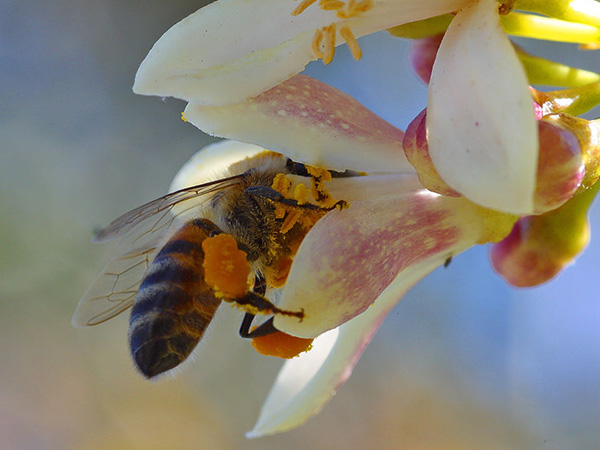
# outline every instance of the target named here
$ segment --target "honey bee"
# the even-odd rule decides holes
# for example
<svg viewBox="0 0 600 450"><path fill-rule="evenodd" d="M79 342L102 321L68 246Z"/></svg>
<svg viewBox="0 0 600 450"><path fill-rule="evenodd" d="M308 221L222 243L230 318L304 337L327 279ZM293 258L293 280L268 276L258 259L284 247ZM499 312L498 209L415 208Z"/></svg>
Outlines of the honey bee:
<svg viewBox="0 0 600 450"><path fill-rule="evenodd" d="M188 357L201 339L222 301L235 303L246 312L239 332L242 337L251 338L276 332L272 317L250 332L251 324L256 314L283 314L303 318L303 311L282 311L265 297L266 289L280 287L285 283L295 253L311 226L329 211L346 206L345 202L332 200L323 184L332 177L357 176L353 171L339 172L313 168L273 152L265 151L230 166L229 176L173 192L128 212L97 233L95 242L121 239L120 245L124 252L111 260L83 296L73 316L73 325L80 327L100 324L133 306L130 318L129 341L132 356L137 367L145 377L152 378L176 367ZM210 256L224 269L215 269L223 282L209 280L209 270L214 271L214 263L207 264ZM234 277L241 278L241 287L237 293L228 292L220 285L234 284ZM311 183L311 189L300 183L293 189L289 175L297 175ZM229 274L225 268L234 264L228 259L232 253L242 259Z"/></svg>

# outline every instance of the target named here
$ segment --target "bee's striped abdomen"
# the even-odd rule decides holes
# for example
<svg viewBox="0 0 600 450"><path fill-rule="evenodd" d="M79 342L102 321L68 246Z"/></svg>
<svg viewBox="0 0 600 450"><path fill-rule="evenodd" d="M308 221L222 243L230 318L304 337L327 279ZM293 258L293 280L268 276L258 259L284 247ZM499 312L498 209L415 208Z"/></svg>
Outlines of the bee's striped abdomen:
<svg viewBox="0 0 600 450"><path fill-rule="evenodd" d="M197 219L185 225L170 239L157 255L146 275L136 296L131 314L129 339L132 355L137 366L146 377L150 378L175 367L186 359L198 343L221 302L207 285L204 278L202 242L214 231L220 231L217 226L205 219Z"/></svg>

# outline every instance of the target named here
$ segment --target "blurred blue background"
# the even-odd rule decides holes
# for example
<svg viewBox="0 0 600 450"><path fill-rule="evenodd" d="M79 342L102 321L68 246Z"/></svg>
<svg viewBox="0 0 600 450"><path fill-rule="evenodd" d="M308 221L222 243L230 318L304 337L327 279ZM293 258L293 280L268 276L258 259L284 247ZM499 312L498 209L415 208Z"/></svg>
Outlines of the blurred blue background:
<svg viewBox="0 0 600 450"><path fill-rule="evenodd" d="M486 247L478 247L454 259L448 268L438 270L412 290L387 319L350 378L322 413L303 427L283 435L248 441L243 433L251 428L281 362L259 356L237 334L240 313L223 307L194 361L175 379L150 384L135 372L127 354L127 315L92 329L71 329L70 318L79 298L115 249L90 244L93 230L133 207L164 194L175 172L195 151L213 140L180 119L183 102L133 95L131 87L136 68L154 42L168 27L198 8L203 2L154 2L104 0L43 2L4 0L0 5L0 267L0 449L208 448L223 449L378 448L382 449L511 448L598 448L600 433L600 307L597 295L600 243L593 231L600 219L597 209L591 209L592 241L586 252L554 281L535 289L511 289L490 269ZM407 42L382 33L361 39L363 59L355 63L345 47L338 50L332 65L311 64L306 72L350 94L402 130L426 104L426 88L411 74L406 62ZM520 41L527 49L600 72L598 53L579 52L572 46Z"/></svg>

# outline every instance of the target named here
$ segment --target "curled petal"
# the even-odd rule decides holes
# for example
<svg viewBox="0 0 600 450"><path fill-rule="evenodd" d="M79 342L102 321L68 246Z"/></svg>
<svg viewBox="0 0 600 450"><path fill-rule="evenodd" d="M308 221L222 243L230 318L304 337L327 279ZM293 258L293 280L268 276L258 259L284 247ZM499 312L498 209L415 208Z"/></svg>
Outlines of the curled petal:
<svg viewBox="0 0 600 450"><path fill-rule="evenodd" d="M525 73L499 22L497 0L478 0L459 12L452 22L442 41L434 66L430 84L427 118L427 129L430 155L439 174L449 186L471 200L485 207L509 213L524 214L533 212L538 149L537 129Z"/></svg>
<svg viewBox="0 0 600 450"><path fill-rule="evenodd" d="M380 0L369 10L349 19L338 18L335 11L322 10L316 3L297 16L291 14L298 4L290 0L219 0L201 9L178 23L165 33L154 46L141 65L136 76L134 91L140 94L178 97L195 103L218 105L240 102L263 92L303 70L308 63L316 58L311 51L315 31L332 24L337 24L336 46L345 42L340 30L344 27L351 30L355 38L397 25L453 11L467 0L438 0L423 2L408 0Z"/></svg>
<svg viewBox="0 0 600 450"><path fill-rule="evenodd" d="M403 172L412 171L402 151L402 141L404 133L376 115L350 96L326 84L307 76L298 75L250 100L237 104L214 107L189 104L184 113L186 119L207 133L253 143L284 154L296 160L335 169L351 168L368 171Z"/></svg>
<svg viewBox="0 0 600 450"><path fill-rule="evenodd" d="M293 310L304 309L304 320L276 315L274 325L286 333L302 337L315 337L346 322L369 308L391 283L399 297L405 288L423 275L423 270L434 264L439 264L477 242L484 233L484 223L477 207L463 198L448 198L424 190L408 192L353 201L348 209L330 212L313 227L301 245L291 270L279 305L282 309Z"/></svg>

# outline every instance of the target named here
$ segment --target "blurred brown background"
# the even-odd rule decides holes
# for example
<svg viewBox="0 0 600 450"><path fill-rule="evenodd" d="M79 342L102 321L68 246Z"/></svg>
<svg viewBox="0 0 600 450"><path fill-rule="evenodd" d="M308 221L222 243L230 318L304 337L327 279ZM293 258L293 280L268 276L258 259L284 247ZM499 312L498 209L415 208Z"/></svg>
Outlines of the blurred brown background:
<svg viewBox="0 0 600 450"><path fill-rule="evenodd" d="M361 360L349 382L315 420L285 435L246 441L243 433L251 429L281 361L258 356L237 334L240 312L223 307L196 357L177 378L150 383L135 372L127 352L127 315L86 331L72 328L69 320L79 298L115 249L90 244L93 230L139 204L164 194L174 173L189 156L212 140L178 118L184 103L133 95L131 87L136 68L157 38L174 23L202 6L202 1L56 1L46 2L4 0L0 5L0 296L0 449L306 449L593 448L599 437L600 361L596 286L598 245L588 251L575 268L544 288L530 291L510 290L488 267L485 249L476 249L430 277L399 304ZM361 40L365 58L356 64L345 49L338 50L333 66L311 65L308 72L350 93L402 129L425 106L426 90L409 72L404 59L406 43L382 34ZM599 69L597 55L586 60Z"/></svg>

